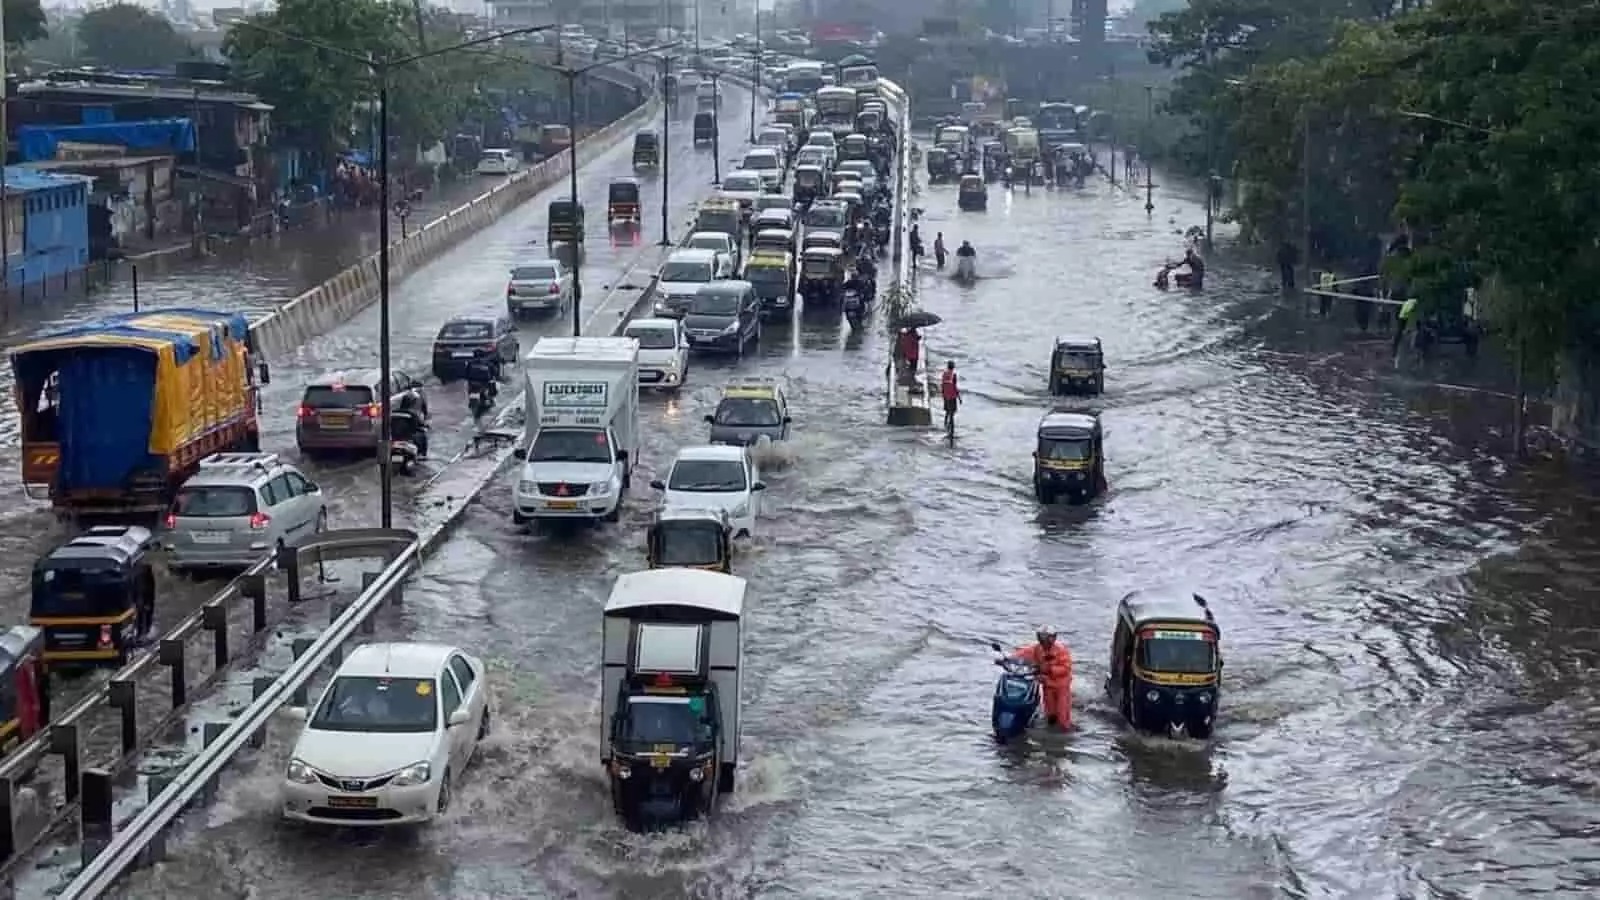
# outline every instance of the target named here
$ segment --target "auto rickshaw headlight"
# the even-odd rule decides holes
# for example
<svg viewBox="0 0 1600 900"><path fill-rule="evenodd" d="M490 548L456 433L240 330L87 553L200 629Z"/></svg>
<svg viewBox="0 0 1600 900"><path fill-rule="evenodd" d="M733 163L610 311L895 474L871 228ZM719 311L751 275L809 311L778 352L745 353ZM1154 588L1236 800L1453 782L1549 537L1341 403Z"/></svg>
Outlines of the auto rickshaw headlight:
<svg viewBox="0 0 1600 900"><path fill-rule="evenodd" d="M631 768L626 765L619 764L614 767L614 774L620 779L626 780L631 777Z"/></svg>
<svg viewBox="0 0 1600 900"><path fill-rule="evenodd" d="M690 771L689 776L690 780L694 782L703 782L705 775L705 769L697 767Z"/></svg>
<svg viewBox="0 0 1600 900"><path fill-rule="evenodd" d="M1199 695L1199 702L1204 705L1209 705L1212 700L1212 696L1209 692L1204 692Z"/></svg>
<svg viewBox="0 0 1600 900"><path fill-rule="evenodd" d="M1151 690L1147 692L1146 697L1147 701L1154 703L1159 702L1161 695L1159 691L1155 690Z"/></svg>

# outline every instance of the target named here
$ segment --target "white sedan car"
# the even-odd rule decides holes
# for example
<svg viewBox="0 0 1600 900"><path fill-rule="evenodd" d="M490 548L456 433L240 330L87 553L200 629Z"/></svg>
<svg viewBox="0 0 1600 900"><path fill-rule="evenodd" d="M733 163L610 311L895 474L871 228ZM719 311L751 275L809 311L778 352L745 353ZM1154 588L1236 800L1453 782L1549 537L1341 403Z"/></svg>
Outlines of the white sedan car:
<svg viewBox="0 0 1600 900"><path fill-rule="evenodd" d="M740 248L731 235L721 232L694 232L683 242L682 247L688 249L710 250L718 254L718 278L732 278L736 275L740 261Z"/></svg>
<svg viewBox="0 0 1600 900"><path fill-rule="evenodd" d="M767 486L759 480L758 467L744 446L709 445L683 448L677 455L666 480L652 481L652 487L663 492L661 508L691 508L721 510L727 514L735 537L754 535L761 497Z"/></svg>
<svg viewBox="0 0 1600 900"><path fill-rule="evenodd" d="M368 644L354 650L332 678L307 720L287 766L283 788L283 815L290 820L331 825L380 827L426 823L448 808L455 785L490 727L491 713L483 663L456 647L419 643Z"/></svg>

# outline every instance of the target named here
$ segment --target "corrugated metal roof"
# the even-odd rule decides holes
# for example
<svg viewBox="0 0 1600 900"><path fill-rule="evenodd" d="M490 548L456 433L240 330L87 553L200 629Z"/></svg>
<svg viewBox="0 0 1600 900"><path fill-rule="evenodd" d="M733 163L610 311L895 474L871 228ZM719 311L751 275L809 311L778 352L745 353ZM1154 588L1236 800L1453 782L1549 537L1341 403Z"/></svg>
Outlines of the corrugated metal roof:
<svg viewBox="0 0 1600 900"><path fill-rule="evenodd" d="M272 109L253 94L218 89L201 86L186 87L145 82L124 84L89 81L70 81L53 78L48 80L25 82L17 87L17 98L28 99L31 94L73 94L88 97L169 99L232 104L263 111L261 107Z"/></svg>
<svg viewBox="0 0 1600 900"><path fill-rule="evenodd" d="M4 170L5 192L25 193L69 186L75 184L92 184L94 179L88 176L64 173L47 173L20 166L6 166Z"/></svg>

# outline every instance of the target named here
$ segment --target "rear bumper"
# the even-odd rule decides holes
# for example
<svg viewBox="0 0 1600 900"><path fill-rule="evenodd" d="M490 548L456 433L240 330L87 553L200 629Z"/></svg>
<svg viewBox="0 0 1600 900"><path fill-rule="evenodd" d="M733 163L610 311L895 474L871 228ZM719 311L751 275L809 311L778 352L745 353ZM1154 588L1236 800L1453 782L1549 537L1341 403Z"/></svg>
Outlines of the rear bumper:
<svg viewBox="0 0 1600 900"><path fill-rule="evenodd" d="M271 553L272 548L266 538L262 538L248 546L233 545L216 547L189 545L166 544L168 569L173 570L246 568Z"/></svg>
<svg viewBox="0 0 1600 900"><path fill-rule="evenodd" d="M353 430L347 433L331 433L323 431L306 431L297 429L296 439L297 447L301 450L376 450L380 443L380 436L377 431L359 431Z"/></svg>

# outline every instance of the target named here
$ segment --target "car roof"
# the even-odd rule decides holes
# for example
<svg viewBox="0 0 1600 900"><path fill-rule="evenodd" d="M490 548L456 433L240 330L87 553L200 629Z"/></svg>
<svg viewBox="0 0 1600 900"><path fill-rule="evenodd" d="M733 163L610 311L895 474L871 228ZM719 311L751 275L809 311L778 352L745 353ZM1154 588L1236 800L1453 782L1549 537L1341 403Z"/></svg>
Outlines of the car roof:
<svg viewBox="0 0 1600 900"><path fill-rule="evenodd" d="M680 248L675 250L668 256L667 261L714 263L717 257L717 251L704 248Z"/></svg>
<svg viewBox="0 0 1600 900"><path fill-rule="evenodd" d="M389 676L419 678L435 678L452 653L461 652L456 648L449 645L430 643L394 642L367 644L351 650L337 672L336 676L377 677Z"/></svg>
<svg viewBox="0 0 1600 900"><path fill-rule="evenodd" d="M150 530L140 526L100 526L91 528L56 546L37 561L37 567L48 568L51 562L84 560L111 561L120 566L127 565L147 552L153 546L154 538Z"/></svg>
<svg viewBox="0 0 1600 900"><path fill-rule="evenodd" d="M688 240L692 241L698 238L713 237L730 244L733 242L732 236L724 232L716 231L697 231L690 234ZM687 249L707 249L705 248L684 248Z"/></svg>
<svg viewBox="0 0 1600 900"><path fill-rule="evenodd" d="M706 283L697 292L702 295L707 294L736 294L751 290L755 287L751 282L738 279L725 279Z"/></svg>
<svg viewBox="0 0 1600 900"><path fill-rule="evenodd" d="M747 456L747 450L744 446L716 444L718 445L709 445L690 446L681 448L676 455L674 461L720 461L743 462Z"/></svg>
<svg viewBox="0 0 1600 900"><path fill-rule="evenodd" d="M560 266L559 260L549 257L541 257L519 261L512 266L513 271L518 268L538 266Z"/></svg>
<svg viewBox="0 0 1600 900"><path fill-rule="evenodd" d="M196 474L184 482L183 488L194 486L251 486L271 479L292 468L275 453L217 453L200 460Z"/></svg>
<svg viewBox="0 0 1600 900"><path fill-rule="evenodd" d="M774 218L781 217L787 220L793 218L795 214L792 209L783 207L769 207L761 210L756 214L756 219L767 218Z"/></svg>
<svg viewBox="0 0 1600 900"><path fill-rule="evenodd" d="M1055 344L1058 346L1088 346L1098 347L1101 340L1097 337L1091 337L1079 335L1060 335L1055 338Z"/></svg>
<svg viewBox="0 0 1600 900"><path fill-rule="evenodd" d="M493 325L497 320L497 316L490 314L464 314L453 316L446 320L441 327L447 326L453 324L476 324Z"/></svg>
<svg viewBox="0 0 1600 900"><path fill-rule="evenodd" d="M329 387L335 385L347 385L373 387L382 383L381 369L366 369L362 370L348 370L332 372L306 382L306 388L321 387Z"/></svg>
<svg viewBox="0 0 1600 900"><path fill-rule="evenodd" d="M625 328L624 333L635 328L647 330L676 330L681 324L678 319L661 317L648 317L631 320Z"/></svg>

